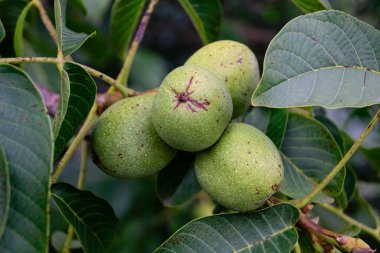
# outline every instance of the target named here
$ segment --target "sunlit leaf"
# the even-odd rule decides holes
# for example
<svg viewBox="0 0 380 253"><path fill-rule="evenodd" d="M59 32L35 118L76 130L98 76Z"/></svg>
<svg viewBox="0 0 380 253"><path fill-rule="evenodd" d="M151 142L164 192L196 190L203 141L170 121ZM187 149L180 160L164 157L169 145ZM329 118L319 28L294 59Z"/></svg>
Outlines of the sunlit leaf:
<svg viewBox="0 0 380 253"><path fill-rule="evenodd" d="M53 141L50 120L47 114L41 95L31 80L22 70L10 65L0 65L0 143L4 148L8 161L10 176L11 196L9 213L4 233L0 241L1 251L23 253L39 253L48 251L49 205L49 192L50 176L52 165L53 149L52 145Z"/></svg>
<svg viewBox="0 0 380 253"><path fill-rule="evenodd" d="M107 201L96 196L88 191L79 190L67 183L57 183L52 186L52 192L53 198L62 214L68 223L74 227L76 233L82 244L83 248L86 253L102 253L106 252L113 240L118 228L118 220L112 208Z"/></svg>
<svg viewBox="0 0 380 253"><path fill-rule="evenodd" d="M212 216L198 219L187 224L179 230L158 248L154 253L185 253L192 252L196 253L211 252L225 253L234 252L271 252L286 253L291 251L298 239L298 234L294 226L299 217L299 210L290 204L279 204L259 211L248 213L225 214Z"/></svg>
<svg viewBox="0 0 380 253"><path fill-rule="evenodd" d="M53 128L55 143L55 149L54 154L56 160L64 149L66 145L75 134L89 113L95 100L97 89L96 85L91 76L80 66L74 63L65 63L61 79L62 84L61 87L61 96L56 116L54 120Z"/></svg>
<svg viewBox="0 0 380 253"><path fill-rule="evenodd" d="M195 27L203 43L206 44L215 41L218 37L221 26L222 21L223 11L221 4L219 0L210 0L206 1L202 0L178 0L189 16Z"/></svg>
<svg viewBox="0 0 380 253"><path fill-rule="evenodd" d="M318 12L298 17L289 22L270 43L265 58L263 76L252 98L252 104L256 106L274 107L319 106L330 108L353 107L362 107L380 103L380 74L379 70L380 54L380 33L373 27L345 13L331 10Z"/></svg>
<svg viewBox="0 0 380 253"><path fill-rule="evenodd" d="M131 39L136 28L140 17L146 2L146 0L116 0L112 7L111 14L110 29L110 33L112 44L112 49L116 52L122 57L125 55L126 51L130 45Z"/></svg>

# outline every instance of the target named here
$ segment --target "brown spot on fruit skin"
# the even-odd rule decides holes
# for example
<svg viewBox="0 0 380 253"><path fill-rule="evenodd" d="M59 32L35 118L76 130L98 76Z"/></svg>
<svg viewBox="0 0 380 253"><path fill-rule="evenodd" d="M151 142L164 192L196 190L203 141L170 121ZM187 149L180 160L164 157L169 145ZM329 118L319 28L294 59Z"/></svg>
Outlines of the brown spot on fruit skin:
<svg viewBox="0 0 380 253"><path fill-rule="evenodd" d="M279 185L277 184L273 184L271 187L273 191L277 191L279 187Z"/></svg>

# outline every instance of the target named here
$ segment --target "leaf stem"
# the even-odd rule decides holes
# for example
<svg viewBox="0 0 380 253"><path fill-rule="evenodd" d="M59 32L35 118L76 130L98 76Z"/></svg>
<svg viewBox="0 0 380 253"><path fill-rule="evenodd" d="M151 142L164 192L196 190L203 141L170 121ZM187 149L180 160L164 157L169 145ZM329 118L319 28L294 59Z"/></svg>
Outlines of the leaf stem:
<svg viewBox="0 0 380 253"><path fill-rule="evenodd" d="M295 245L295 246L293 250L294 253L302 253L299 243L298 241Z"/></svg>
<svg viewBox="0 0 380 253"><path fill-rule="evenodd" d="M370 235L379 242L380 242L380 234L378 230L374 228L372 228L352 218L343 212L344 211L333 206L323 203L318 203L318 206L322 207L322 208L331 212L338 216L344 221L358 227L359 228L364 232Z"/></svg>
<svg viewBox="0 0 380 253"><path fill-rule="evenodd" d="M82 147L81 162L79 175L77 184L77 188L79 189L83 189L85 180L85 177L87 165L88 153L89 148L88 147L88 143L85 139L82 142ZM72 240L74 236L74 229L70 224L69 226L67 236L65 241L64 246L61 252L64 253L70 253L70 249Z"/></svg>
<svg viewBox="0 0 380 253"><path fill-rule="evenodd" d="M16 57L14 58L0 58L0 64L3 63L52 63L57 64L61 63L68 62L76 64L80 66L84 69L91 75L95 77L104 81L114 87L121 92L123 96L126 97L129 95L133 95L137 93L132 89L124 87L126 86L121 85L121 83L109 76L99 71L85 65L76 62L70 61L65 61L64 59L60 59L51 57Z"/></svg>
<svg viewBox="0 0 380 253"><path fill-rule="evenodd" d="M57 39L57 36L54 25L53 24L48 16L44 7L40 0L33 0L33 2L38 11L42 21L48 32L55 43L56 45L58 41Z"/></svg>
<svg viewBox="0 0 380 253"><path fill-rule="evenodd" d="M98 117L97 112L97 105L95 102L83 125L69 146L68 149L64 155L61 159L56 169L53 173L52 178L53 182L56 182L59 177L74 153L78 146L86 136L87 133L95 123Z"/></svg>
<svg viewBox="0 0 380 253"><path fill-rule="evenodd" d="M296 204L297 208L301 208L305 206L309 203L316 197L318 193L322 191L338 173L345 165L351 157L360 146L363 141L373 128L377 122L380 118L380 109L379 109L369 124L364 130L360 136L351 147L339 162L323 180L312 190L312 192L307 195Z"/></svg>
<svg viewBox="0 0 380 253"><path fill-rule="evenodd" d="M158 2L158 0L151 0L147 9L143 16L142 20L140 22L137 30L133 40L125 58L123 65L117 78L117 82L122 84L126 84L127 82L131 67L132 64L135 56L139 47L139 45L142 40L145 33L146 28L149 22L151 15L154 10L155 7Z"/></svg>

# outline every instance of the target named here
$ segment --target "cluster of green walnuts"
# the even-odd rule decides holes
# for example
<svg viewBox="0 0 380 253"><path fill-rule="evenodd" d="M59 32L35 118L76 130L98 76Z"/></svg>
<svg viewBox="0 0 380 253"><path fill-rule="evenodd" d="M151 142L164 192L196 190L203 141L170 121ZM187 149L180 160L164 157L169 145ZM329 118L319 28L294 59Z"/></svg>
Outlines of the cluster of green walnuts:
<svg viewBox="0 0 380 253"><path fill-rule="evenodd" d="M93 133L92 144L95 163L109 175L124 178L138 178L154 175L170 163L178 150L196 153L195 167L198 180L205 191L219 204L233 210L246 211L255 209L268 199L278 189L283 177L283 165L277 148L265 134L250 125L242 123L230 123L232 119L247 111L251 96L259 80L259 69L256 57L250 49L241 43L230 41L218 41L205 46L193 54L184 65L175 69L165 77L156 95L147 94L122 100L109 107L101 116Z"/></svg>

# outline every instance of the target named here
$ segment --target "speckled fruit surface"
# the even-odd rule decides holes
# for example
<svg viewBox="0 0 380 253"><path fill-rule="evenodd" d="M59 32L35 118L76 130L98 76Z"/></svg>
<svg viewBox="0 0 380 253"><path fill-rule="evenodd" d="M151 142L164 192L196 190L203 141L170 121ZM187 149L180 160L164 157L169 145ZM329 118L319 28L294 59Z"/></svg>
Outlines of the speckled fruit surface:
<svg viewBox="0 0 380 253"><path fill-rule="evenodd" d="M174 70L167 75L163 81L154 100L152 116L152 121L155 128L160 137L167 143L173 147L180 150L193 152L205 149L209 147L217 141L230 121L232 114L232 100L226 88L214 74L200 67L194 66L183 66Z"/></svg>
<svg viewBox="0 0 380 253"><path fill-rule="evenodd" d="M184 65L195 65L203 67L216 74L224 83L228 89L231 95L233 103L233 117L235 118L249 109L251 96L259 81L260 75L258 63L255 54L246 46L238 42L227 40L222 41L217 41L209 44L196 51L187 61Z"/></svg>
<svg viewBox="0 0 380 253"><path fill-rule="evenodd" d="M230 209L242 211L247 211L254 210L278 190L283 178L284 171L282 161L279 153L276 147L270 139L263 133L259 130L249 125L242 123L231 123L217 143L209 149L201 152L197 155L195 163L196 173L198 180L205 191L218 203Z"/></svg>
<svg viewBox="0 0 380 253"><path fill-rule="evenodd" d="M151 110L154 98L150 94L124 99L114 104L105 111L101 116L93 132L92 138L93 158L98 167L108 174L116 177L127 178L136 178L145 177L156 173L167 165L175 156L176 150L171 147L161 140L154 129L151 120Z"/></svg>

